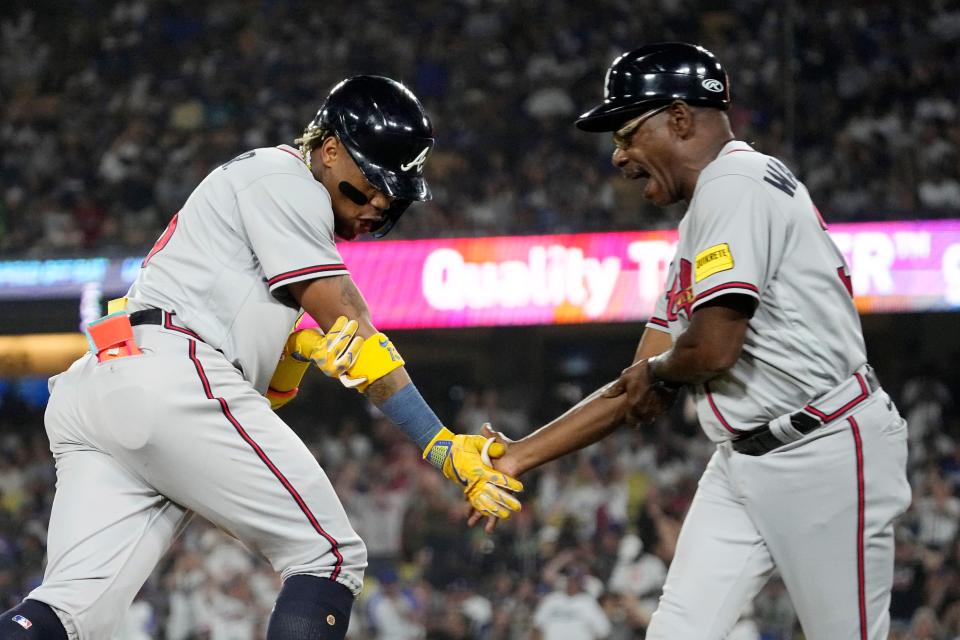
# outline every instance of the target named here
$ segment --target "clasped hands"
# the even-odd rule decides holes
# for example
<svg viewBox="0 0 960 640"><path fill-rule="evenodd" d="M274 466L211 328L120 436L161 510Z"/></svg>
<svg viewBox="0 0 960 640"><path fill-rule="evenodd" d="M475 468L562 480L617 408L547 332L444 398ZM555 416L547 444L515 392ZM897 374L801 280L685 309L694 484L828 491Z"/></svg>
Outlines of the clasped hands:
<svg viewBox="0 0 960 640"><path fill-rule="evenodd" d="M496 441L493 435L455 434L444 427L432 440L423 452L423 457L440 469L443 475L461 487L474 512L490 518L491 522L497 519L506 519L522 508L514 494L523 490L523 485L514 478L494 468L492 460L499 458L507 451L505 443ZM285 353L295 361L312 363L326 375L338 379L350 389L365 382L365 378L351 376L351 369L356 362L365 339L357 335L358 323L341 315L326 334L318 328L306 328L295 330L288 340Z"/></svg>
<svg viewBox="0 0 960 640"><path fill-rule="evenodd" d="M651 373L649 359L642 359L623 370L619 378L606 386L602 392L602 397L611 398L625 396L626 405L626 423L636 426L648 424L668 410L676 400L679 389L657 383Z"/></svg>
<svg viewBox="0 0 960 640"><path fill-rule="evenodd" d="M619 378L592 394L585 402L592 402L598 399L618 400L625 403L623 421L635 425L647 424L668 410L675 403L679 390L679 386L673 386L658 382L651 376L649 360L643 359L623 370ZM483 460L510 475L518 475L524 468L514 453L519 451L512 441L501 433L493 431L488 423L481 429L481 437L492 438L509 449L495 462L488 460ZM476 510L469 518L468 525L473 526L485 516ZM494 528L496 520L488 518L486 528L488 532Z"/></svg>

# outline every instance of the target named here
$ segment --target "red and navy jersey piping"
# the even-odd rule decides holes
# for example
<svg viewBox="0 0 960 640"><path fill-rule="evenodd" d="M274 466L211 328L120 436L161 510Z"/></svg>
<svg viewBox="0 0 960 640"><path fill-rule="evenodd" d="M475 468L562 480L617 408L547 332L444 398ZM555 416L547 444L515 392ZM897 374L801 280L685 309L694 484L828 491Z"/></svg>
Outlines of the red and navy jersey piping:
<svg viewBox="0 0 960 640"><path fill-rule="evenodd" d="M284 281L298 278L306 275L319 274L337 271L347 271L346 265L339 263L338 264L318 265L297 269L275 275L267 280L267 283L271 288Z"/></svg>
<svg viewBox="0 0 960 640"><path fill-rule="evenodd" d="M233 414L226 400L222 397L214 396L210 382L197 355L197 342L190 340L188 348L188 355L195 367L204 392L208 399L217 401L224 416L238 434L279 481L300 509L316 533L327 541L336 560L334 567L329 578L335 581L340 574L343 562L343 558L337 540L323 529L318 519L297 490L254 439L250 435Z"/></svg>

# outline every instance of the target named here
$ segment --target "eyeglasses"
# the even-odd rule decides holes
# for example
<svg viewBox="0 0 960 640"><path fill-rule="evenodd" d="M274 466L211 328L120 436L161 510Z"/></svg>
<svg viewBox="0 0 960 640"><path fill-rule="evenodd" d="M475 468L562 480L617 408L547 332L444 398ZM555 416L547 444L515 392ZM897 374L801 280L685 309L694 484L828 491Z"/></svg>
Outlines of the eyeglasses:
<svg viewBox="0 0 960 640"><path fill-rule="evenodd" d="M646 121L669 108L674 103L669 103L649 111L630 121L613 134L613 141L617 148L623 150L627 149L630 145L630 141L634 135L642 125Z"/></svg>

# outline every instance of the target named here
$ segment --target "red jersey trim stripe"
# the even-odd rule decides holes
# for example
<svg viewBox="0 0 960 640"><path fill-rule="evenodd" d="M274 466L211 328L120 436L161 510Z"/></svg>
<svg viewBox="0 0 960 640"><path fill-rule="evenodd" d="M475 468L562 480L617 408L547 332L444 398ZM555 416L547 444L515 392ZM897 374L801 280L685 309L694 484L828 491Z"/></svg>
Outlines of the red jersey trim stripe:
<svg viewBox="0 0 960 640"><path fill-rule="evenodd" d="M202 338L197 334L191 330L184 327L177 326L173 322L171 313L164 311L162 312L163 318L163 327L170 330L182 333L195 339L203 342Z"/></svg>
<svg viewBox="0 0 960 640"><path fill-rule="evenodd" d="M706 297L723 290L732 289L738 289L748 291L759 296L759 290L757 286L750 283L734 281L715 286L702 292L695 297L694 304Z"/></svg>
<svg viewBox="0 0 960 640"><path fill-rule="evenodd" d="M860 387L861 393L843 406L830 414L826 414L818 409L809 404L804 407L804 410L812 414L818 418L825 424L830 422L867 399L870 393L867 385L862 376L858 373L853 374Z"/></svg>
<svg viewBox="0 0 960 640"><path fill-rule="evenodd" d="M734 435L741 435L743 432L731 426L721 413L713 398L709 387L709 383L705 382L703 385L706 397L713 413L718 420L727 431Z"/></svg>
<svg viewBox="0 0 960 640"><path fill-rule="evenodd" d="M856 461L857 507L856 551L857 559L857 585L860 640L868 640L868 623L867 618L865 574L865 540L865 493L863 448L859 426L856 420L852 416L847 419L850 425L854 442Z"/></svg>
<svg viewBox="0 0 960 640"><path fill-rule="evenodd" d="M651 317L647 322L656 326L665 327L669 327L667 320L655 317Z"/></svg>
<svg viewBox="0 0 960 640"><path fill-rule="evenodd" d="M304 162L302 157L298 154L293 152L288 149L278 146L276 148L296 158L302 163Z"/></svg>
<svg viewBox="0 0 960 640"><path fill-rule="evenodd" d="M327 541L336 560L329 579L336 581L340 573L344 558L339 550L337 540L323 529L318 519L292 484L245 429L232 413L224 397L214 396L211 385L196 352L196 342L190 340L187 354L194 365L201 382L204 393L209 400L217 401L223 415L241 437L287 491L311 525L315 532Z"/></svg>
<svg viewBox="0 0 960 640"><path fill-rule="evenodd" d="M268 285L272 287L281 281L315 273L321 273L333 271L347 271L346 265L342 264L319 265L303 268L279 274L268 279Z"/></svg>

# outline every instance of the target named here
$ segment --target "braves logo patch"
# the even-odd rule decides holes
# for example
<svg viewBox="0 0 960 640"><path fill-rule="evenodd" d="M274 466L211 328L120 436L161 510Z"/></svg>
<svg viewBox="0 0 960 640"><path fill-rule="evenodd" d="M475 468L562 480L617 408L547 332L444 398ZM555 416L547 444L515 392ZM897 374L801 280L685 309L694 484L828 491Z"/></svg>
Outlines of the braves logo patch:
<svg viewBox="0 0 960 640"><path fill-rule="evenodd" d="M692 283L692 267L691 262L681 258L677 274L667 292L667 320L676 321L681 312L689 322L692 315L692 306L694 298Z"/></svg>

